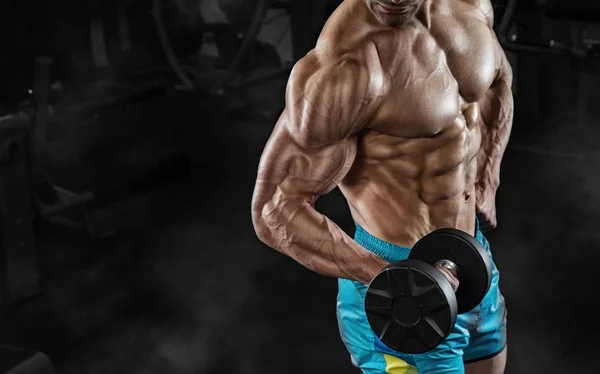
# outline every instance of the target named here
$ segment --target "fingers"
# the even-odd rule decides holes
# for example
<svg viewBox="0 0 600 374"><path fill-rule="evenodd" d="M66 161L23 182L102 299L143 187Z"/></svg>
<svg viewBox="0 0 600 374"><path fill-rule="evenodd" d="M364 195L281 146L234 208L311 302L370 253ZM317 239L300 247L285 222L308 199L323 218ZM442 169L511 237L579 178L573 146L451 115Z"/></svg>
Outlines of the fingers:
<svg viewBox="0 0 600 374"><path fill-rule="evenodd" d="M493 230L496 226L496 222L492 222L492 220L487 218L481 213L477 213L477 217L479 222L479 228L482 233L485 233Z"/></svg>
<svg viewBox="0 0 600 374"><path fill-rule="evenodd" d="M459 281L455 272L452 272L448 269L444 267L438 266L436 266L436 270L437 268L448 280L451 285L454 292L456 292L459 286Z"/></svg>

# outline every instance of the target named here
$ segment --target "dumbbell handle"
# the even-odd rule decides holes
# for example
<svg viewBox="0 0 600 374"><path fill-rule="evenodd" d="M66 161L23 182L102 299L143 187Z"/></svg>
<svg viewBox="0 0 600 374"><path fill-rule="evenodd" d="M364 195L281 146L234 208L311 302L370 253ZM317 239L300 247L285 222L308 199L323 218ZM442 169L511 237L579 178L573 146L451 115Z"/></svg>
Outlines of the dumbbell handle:
<svg viewBox="0 0 600 374"><path fill-rule="evenodd" d="M434 266L438 271L442 272L443 275L446 276L445 272L441 271L441 269L445 269L446 270L458 281L460 281L459 274L460 276L460 272L458 267L453 261L445 259L441 259L434 264ZM456 292L456 288L454 291ZM454 284L453 287L454 289Z"/></svg>
<svg viewBox="0 0 600 374"><path fill-rule="evenodd" d="M458 279L460 274L458 266L453 262L449 260L445 259L444 259L437 261L434 265L434 267L438 268L439 267L444 268L448 270Z"/></svg>

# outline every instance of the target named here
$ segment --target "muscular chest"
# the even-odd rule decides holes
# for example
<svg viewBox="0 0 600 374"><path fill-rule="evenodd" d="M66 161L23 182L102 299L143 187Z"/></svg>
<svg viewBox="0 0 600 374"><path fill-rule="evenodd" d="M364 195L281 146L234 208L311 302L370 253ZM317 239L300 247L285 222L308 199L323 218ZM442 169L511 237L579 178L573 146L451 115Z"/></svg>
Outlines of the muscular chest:
<svg viewBox="0 0 600 374"><path fill-rule="evenodd" d="M432 18L432 26L429 35L425 34L425 38L430 37L439 48L439 52L444 55L447 69L457 83L458 93L468 103L476 102L483 96L490 86L495 76L495 42L494 37L483 15L479 12L467 8L456 10L453 14L436 13Z"/></svg>
<svg viewBox="0 0 600 374"><path fill-rule="evenodd" d="M465 14L433 14L431 29L421 31L405 44L399 39L398 52L406 51L405 55L391 60L390 93L387 100L381 109L378 121L379 130L389 134L407 137L422 137L436 134L453 125L467 104L479 101L488 90L495 76L495 60L493 35L482 17L465 11ZM400 127L404 133L395 133Z"/></svg>

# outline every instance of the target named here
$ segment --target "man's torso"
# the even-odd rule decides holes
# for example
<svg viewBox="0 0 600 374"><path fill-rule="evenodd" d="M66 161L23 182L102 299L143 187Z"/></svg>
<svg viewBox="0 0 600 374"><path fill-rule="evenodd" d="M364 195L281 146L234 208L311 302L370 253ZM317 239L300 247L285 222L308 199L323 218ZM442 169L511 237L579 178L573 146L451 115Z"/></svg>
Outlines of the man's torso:
<svg viewBox="0 0 600 374"><path fill-rule="evenodd" d="M385 88L385 99L368 127L359 134L357 155L351 168L339 187L347 199L354 219L364 228L379 238L399 245L412 246L416 240L433 230L444 227L451 227L473 232L475 216L475 195L474 186L477 170L476 156L481 142L479 101L483 98L495 78L496 70L495 39L485 14L489 7L484 9L479 0L432 0L429 14L407 27L385 28L372 22L371 15L362 0L346 0L332 16L321 35L320 42L334 39L339 49L344 50L365 63L371 70L384 72L381 83Z"/></svg>

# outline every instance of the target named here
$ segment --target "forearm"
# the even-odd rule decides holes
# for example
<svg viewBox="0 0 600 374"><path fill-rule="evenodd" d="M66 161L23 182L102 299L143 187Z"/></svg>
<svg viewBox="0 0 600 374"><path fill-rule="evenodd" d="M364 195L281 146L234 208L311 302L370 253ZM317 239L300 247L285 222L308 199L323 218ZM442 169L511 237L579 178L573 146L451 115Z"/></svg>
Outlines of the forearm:
<svg viewBox="0 0 600 374"><path fill-rule="evenodd" d="M505 78L495 82L482 104L481 138L481 147L478 156L478 183L488 185L493 188L497 188L499 184L500 168L501 162L509 141L513 123L514 103L511 87L511 80Z"/></svg>
<svg viewBox="0 0 600 374"><path fill-rule="evenodd" d="M254 197L253 208L253 220L256 232L263 242L281 253L290 257L305 267L322 275L353 280L366 284L389 263L372 254L358 244L331 220L314 209L312 202L299 197L293 198L275 194L269 197L261 196L260 192Z"/></svg>

